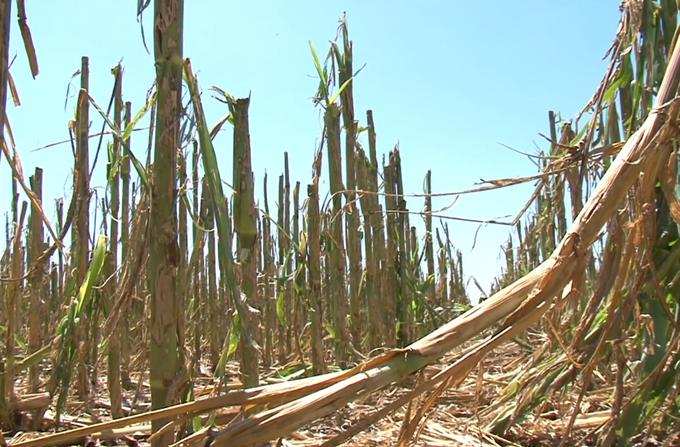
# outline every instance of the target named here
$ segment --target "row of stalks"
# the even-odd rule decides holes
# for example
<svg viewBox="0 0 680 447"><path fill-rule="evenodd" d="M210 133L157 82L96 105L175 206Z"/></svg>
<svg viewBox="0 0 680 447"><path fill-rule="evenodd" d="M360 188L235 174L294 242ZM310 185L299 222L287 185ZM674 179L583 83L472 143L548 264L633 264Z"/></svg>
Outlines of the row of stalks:
<svg viewBox="0 0 680 447"><path fill-rule="evenodd" d="M324 112L323 144L313 152L311 181L291 183L287 153L283 153L283 171L273 186L266 174L257 186L253 172L249 128L249 98L237 99L217 87L212 90L228 110L228 116L212 129L207 127L198 86L189 62L160 70L155 89L136 113L124 97L124 70L120 64L113 69L113 86L108 108L101 108L89 92L89 60L83 56L75 115L70 127L74 158L72 168L73 196L56 199L56 216L47 216L43 207L43 176L54 175L37 167L28 182L24 181L18 152L10 139L3 139L5 158L12 168L11 209L6 215L5 242L0 265L0 421L4 430L52 426L69 420L70 402L81 402L87 412L104 406L115 419L145 406L149 385L154 409L201 394L198 378L209 374L217 385L253 387L273 376L310 375L353 365L375 349L404 346L469 307L463 279L462 256L452 245L448 223L436 227L432 217L431 172L426 173L423 210L412 214L407 205L400 154L396 147L379 163L374 113L367 111L365 124L360 124L354 112L352 46L344 19L323 63L311 49L320 80L316 103ZM233 175L228 179L220 175L212 139L230 125L233 133ZM134 128L148 118L151 130L147 141L132 136ZM91 137L96 116L112 139ZM188 102L182 104L176 81L185 76ZM96 195L92 179L105 175L105 194ZM319 186L325 174L331 187L326 191ZM155 48L158 57L177 48ZM424 234L415 228L424 215ZM267 196L272 187L278 186L276 198ZM179 128L172 116L182 116Z"/></svg>
<svg viewBox="0 0 680 447"><path fill-rule="evenodd" d="M567 290L533 333L524 335L521 346L533 345L533 354L525 359L508 387L481 416L490 431L505 435L520 420L554 410L565 417L562 444L598 441L598 445L627 445L646 436L677 431L678 395L679 292L680 252L678 248L680 217L677 185L677 123L672 123L670 135L657 142L670 156L653 166L643 166L643 171L626 200L610 218L594 246L584 252ZM506 264L494 287L498 290L518 279L544 261L566 235L568 224L576 220L587 199L627 140L631 139L650 113L664 113L673 118L676 98L652 109L676 42L678 7L674 2L625 2L620 29L609 52L610 67L591 101L575 121L560 121L556 113L549 113L549 151L535 158L541 177L531 198L515 220L516 230L504 247ZM577 418L585 407L587 412L600 413L587 437L573 438Z"/></svg>

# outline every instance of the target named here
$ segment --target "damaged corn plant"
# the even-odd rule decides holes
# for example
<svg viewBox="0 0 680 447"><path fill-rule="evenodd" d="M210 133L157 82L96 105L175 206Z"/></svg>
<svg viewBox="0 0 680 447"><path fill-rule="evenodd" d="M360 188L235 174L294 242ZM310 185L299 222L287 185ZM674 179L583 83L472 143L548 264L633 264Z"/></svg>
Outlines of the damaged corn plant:
<svg viewBox="0 0 680 447"><path fill-rule="evenodd" d="M277 182L253 173L248 98L234 98L225 88L211 87L212 99L224 105L224 119L208 124L200 82L183 51L183 0L153 1L156 82L143 105L125 101L124 66L113 67L111 96L107 108L89 93L89 60L83 56L78 74L80 85L71 126L73 195L57 199L56 216L45 215L41 179L50 173L39 168L26 180L5 112L8 97L19 101L8 67L10 0L0 0L2 27L0 53L0 144L12 174L4 190L12 193L0 266L0 403L1 445L28 447L102 441L126 444L244 446L273 442L333 445L356 441L387 418L398 421L386 441L405 446L426 441L428 424L451 398L471 381L490 396L469 416L476 438L490 445L525 441L534 445L627 445L651 439L670 439L678 432L680 343L680 246L677 154L680 53L677 43L678 6L672 1L623 2L619 29L608 53L609 68L582 113L570 120L548 112L547 152L536 155L538 174L524 178L495 180L456 195L533 182L535 191L515 217L504 252L505 261L491 295L473 307L466 293L462 255L451 243L452 222L438 218L432 204L432 172L406 174L398 147L380 157L373 110L355 114L353 85L361 80L344 16L328 51L320 54L310 41L310 61L320 81L312 103L324 117L319 146L310 152L311 178L291 181L286 152ZM231 131L233 136L233 176L219 171L215 135ZM333 415L369 400L372 408L352 423L314 432L314 424L333 424ZM21 34L34 78L39 73L22 0L16 1ZM405 175L424 175L424 194L408 195L403 180ZM493 374L484 360L512 352L503 374ZM107 180L104 197L93 196L92 174L101 171ZM91 139L93 116L103 124L98 138ZM148 122L148 138L138 138L140 123ZM152 5L138 1L139 16ZM423 219L422 235L415 219Z"/></svg>

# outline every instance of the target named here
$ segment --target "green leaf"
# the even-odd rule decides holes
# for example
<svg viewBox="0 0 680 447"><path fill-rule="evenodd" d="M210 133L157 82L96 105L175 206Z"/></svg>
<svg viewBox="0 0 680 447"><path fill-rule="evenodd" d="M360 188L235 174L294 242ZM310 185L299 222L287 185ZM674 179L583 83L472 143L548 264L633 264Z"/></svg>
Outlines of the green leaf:
<svg viewBox="0 0 680 447"><path fill-rule="evenodd" d="M240 319L237 314L235 318L233 325L232 330L230 337L229 342L227 353L227 357L229 357L235 353L239 345L240 336L241 328Z"/></svg>
<svg viewBox="0 0 680 447"><path fill-rule="evenodd" d="M514 380L511 382L504 388L503 393L506 396L514 396L519 392L520 388L520 383L518 380Z"/></svg>
<svg viewBox="0 0 680 447"><path fill-rule="evenodd" d="M207 228L203 226L199 216L196 216L193 212L191 205L186 194L186 190L183 189L180 194L180 199L184 204L191 220L194 226L202 232L206 233L214 230L214 228Z"/></svg>
<svg viewBox="0 0 680 447"><path fill-rule="evenodd" d="M634 77L634 73L631 59L630 48L622 54L621 65L621 87L627 87L632 81Z"/></svg>
<svg viewBox="0 0 680 447"><path fill-rule="evenodd" d="M603 96L603 102L609 102L611 101L621 85L621 79L620 77L616 79L609 85Z"/></svg>
<svg viewBox="0 0 680 447"><path fill-rule="evenodd" d="M192 428L194 432L196 432L200 431L203 427L203 425L201 421L201 418L197 416L197 417L192 418Z"/></svg>
<svg viewBox="0 0 680 447"><path fill-rule="evenodd" d="M91 295L92 289L100 274L103 266L106 255L106 245L107 238L105 235L101 235L94 250L91 263L84 280L79 290L78 299L78 304L76 308L76 315L80 316Z"/></svg>
<svg viewBox="0 0 680 447"><path fill-rule="evenodd" d="M302 370L306 369L304 365L296 364L294 364L284 369L280 371L279 370L278 376L282 378L285 378L292 375L301 370Z"/></svg>
<svg viewBox="0 0 680 447"><path fill-rule="evenodd" d="M630 49L627 54L622 55L621 64L618 71L616 79L609 85L603 96L603 102L610 102L614 97L620 88L625 88L630 84L634 77L632 65L630 58Z"/></svg>
<svg viewBox="0 0 680 447"><path fill-rule="evenodd" d="M122 136L120 130L116 124L109 118L107 114L96 102L88 92L87 94L89 101L95 109L101 116L104 120L115 136L119 138Z"/></svg>
<svg viewBox="0 0 680 447"><path fill-rule="evenodd" d="M143 166L130 150L125 149L125 155L129 157L135 169L145 188L150 191L151 187L146 171Z"/></svg>
<svg viewBox="0 0 680 447"><path fill-rule="evenodd" d="M23 351L27 349L27 345L23 339L19 336L18 335L15 337L15 341L19 348Z"/></svg>
<svg viewBox="0 0 680 447"><path fill-rule="evenodd" d="M347 79L341 86L337 92L328 100L328 104L333 104L345 89L352 81L354 77Z"/></svg>
<svg viewBox="0 0 680 447"><path fill-rule="evenodd" d="M135 115L130 122L125 128L122 133L121 138L123 142L127 141L131 134L134 130L139 122L148 112L156 102L156 92L154 91L147 100L143 106Z"/></svg>
<svg viewBox="0 0 680 447"><path fill-rule="evenodd" d="M304 256L307 251L307 235L304 231L300 234L300 238L298 250L301 256Z"/></svg>
<svg viewBox="0 0 680 447"><path fill-rule="evenodd" d="M327 85L328 87L327 77L326 73L321 64L316 51L311 41L308 41L309 45L312 55L314 62L315 67L320 79L320 92L323 98L328 102L328 96Z"/></svg>
<svg viewBox="0 0 680 447"><path fill-rule="evenodd" d="M134 129L138 121L147 113L151 106L155 101L155 92L151 97L128 125L122 133L118 127L98 105L94 99L88 94L89 101L102 117L110 128L113 134L123 142L127 140ZM130 150L124 147L125 156L129 157L137 173L145 187L150 190L150 185L146 171L143 166Z"/></svg>
<svg viewBox="0 0 680 447"><path fill-rule="evenodd" d="M572 146L577 146L578 144L583 138L590 125L590 120L589 122L582 126L581 130L578 133L570 142L569 145Z"/></svg>
<svg viewBox="0 0 680 447"><path fill-rule="evenodd" d="M324 323L324 328L331 338L331 339L335 340L336 338L336 333L334 328L328 323Z"/></svg>
<svg viewBox="0 0 680 447"><path fill-rule="evenodd" d="M285 294L281 290L277 296L276 305L276 314L278 318L280 323L285 326L286 325L285 304Z"/></svg>
<svg viewBox="0 0 680 447"><path fill-rule="evenodd" d="M224 344L217 364L215 368L214 377L220 379L224 376L226 365L228 360L236 351L238 347L240 338L240 321L237 314L232 324L231 332L228 338L224 340Z"/></svg>
<svg viewBox="0 0 680 447"><path fill-rule="evenodd" d="M68 394L77 349L75 335L77 327L80 322L84 309L89 306L93 288L99 279L105 261L107 249L106 236L101 235L94 249L91 262L85 278L79 288L75 299L70 303L68 312L60 322L57 331L61 338L55 365L56 377L60 387L59 394L56 405L56 418L58 422ZM68 294L72 296L76 293L75 275L69 284Z"/></svg>

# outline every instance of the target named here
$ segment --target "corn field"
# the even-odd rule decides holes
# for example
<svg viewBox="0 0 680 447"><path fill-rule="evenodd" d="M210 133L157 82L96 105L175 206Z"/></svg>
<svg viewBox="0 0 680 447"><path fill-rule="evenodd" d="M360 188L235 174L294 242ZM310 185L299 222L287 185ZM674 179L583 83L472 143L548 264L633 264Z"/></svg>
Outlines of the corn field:
<svg viewBox="0 0 680 447"><path fill-rule="evenodd" d="M284 152L278 180L253 172L249 122L250 97L237 98L217 86L209 90L229 113L217 123L207 123L199 79L183 51L183 0L139 1L138 14L152 8L156 82L143 105L126 101L124 65L113 67L108 107L89 94L89 58L81 58L75 119L68 125L73 149L71 198L57 198L56 216L45 214L42 168L25 177L6 112L8 99L18 100L9 65L10 21L15 12L33 77L40 73L23 1L0 0L0 145L13 177L0 179L3 194L11 194L0 266L0 439L1 446L94 445L210 445L214 446L379 444L412 445L670 445L679 441L680 391L677 370L680 365L680 217L677 159L680 65L676 1L623 1L619 28L607 56L609 67L583 111L571 120L547 112L547 151L532 156L540 169L535 176L492 180L469 190L447 194L432 191L432 173L408 173L397 146L383 156L378 148L379 113L355 111L353 86L357 75L347 21L342 17L335 38L324 53L309 47L319 84L312 101L323 116L323 132L309 160L312 178L291 180L288 154ZM474 193L531 182L535 190L515 217L492 294L474 305L466 292L463 256L450 240L454 225L433 211L432 198ZM233 134L233 173L220 172L214 138L220 131ZM462 415L445 433L432 427L446 404ZM425 194L413 195L404 190L404 176L425 174ZM106 194L94 196L91 180L96 169L106 177ZM106 126L97 141L90 117L102 118ZM332 417L349 413L347 425ZM363 402L367 410L351 415ZM148 135L137 131L148 123Z"/></svg>

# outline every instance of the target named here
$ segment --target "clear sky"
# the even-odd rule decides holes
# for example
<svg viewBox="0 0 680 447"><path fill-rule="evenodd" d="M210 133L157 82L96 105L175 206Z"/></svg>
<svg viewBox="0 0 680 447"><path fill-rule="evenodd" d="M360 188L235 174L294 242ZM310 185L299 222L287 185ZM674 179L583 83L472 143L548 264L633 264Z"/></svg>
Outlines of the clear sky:
<svg viewBox="0 0 680 447"><path fill-rule="evenodd" d="M269 173L271 203L279 174L283 171L283 150L289 151L292 181L300 180L303 186L310 182L312 158L322 131L322 112L311 103L318 84L308 44L311 40L319 53L324 55L336 32L339 16L346 11L354 50L354 68L367 65L354 81L355 115L364 125L366 108L374 111L380 155L400 144L406 192L421 193L424 174L431 168L434 192L465 190L480 180L534 174L536 169L528 159L503 147L499 142L530 153L547 146L538 133L547 133L548 110L559 111L564 119L575 116L595 91L606 69L602 59L615 34L619 18L618 1L590 0L559 1L534 0L485 2L444 0L420 1L253 1L185 0L185 52L198 76L210 125L227 113L225 106L212 99L206 89L215 84L237 97L252 95L250 117L254 172L260 197L264 170ZM40 75L32 80L18 28L13 19L10 59L15 58L11 70L23 105L15 107L8 100L8 114L27 177L36 165L44 168L46 199L70 195L72 158L69 144L35 152L36 148L68 138L67 122L74 117L75 98L71 96L64 110L67 88L83 54L90 57L91 95L105 108L114 82L109 70L121 59L125 67L123 94L137 111L154 79L153 57L144 50L134 0L51 0L27 2L27 13L40 65ZM464 252L466 272L487 285L499 269L499 246L508 235L508 227L482 227L472 250L477 224L450 222L454 244ZM445 214L486 220L515 214L529 196L531 185L460 198ZM215 142L224 179L231 178L231 131L227 126ZM9 210L9 170L4 160L0 165L0 212ZM133 151L143 159L147 135L138 132L133 138ZM143 16L147 42L152 51L152 5ZM410 199L407 206L416 212L422 209L422 199ZM92 131L100 131L101 122L92 110ZM452 199L435 201L435 208L449 205ZM95 186L104 184L102 174L94 179ZM77 90L78 79L74 79L70 94ZM50 202L46 209L54 216Z"/></svg>

